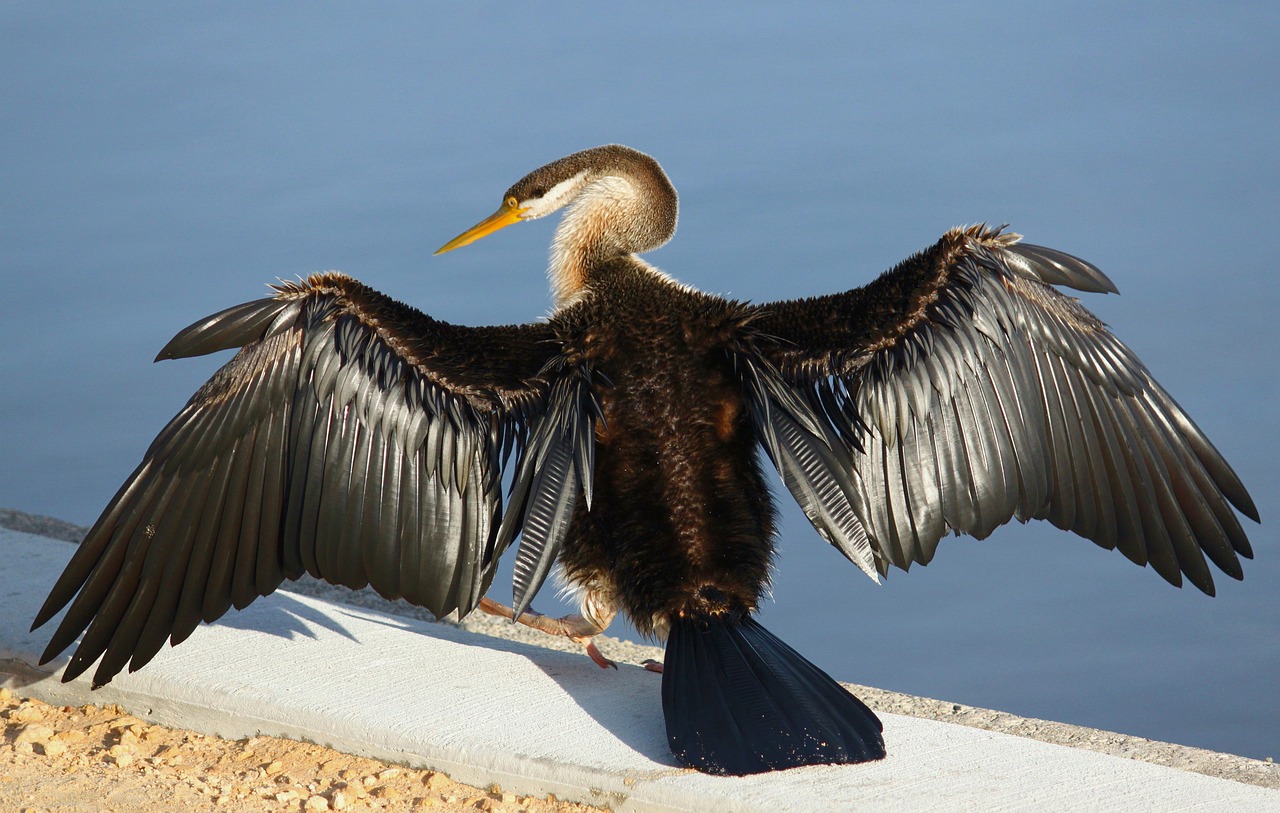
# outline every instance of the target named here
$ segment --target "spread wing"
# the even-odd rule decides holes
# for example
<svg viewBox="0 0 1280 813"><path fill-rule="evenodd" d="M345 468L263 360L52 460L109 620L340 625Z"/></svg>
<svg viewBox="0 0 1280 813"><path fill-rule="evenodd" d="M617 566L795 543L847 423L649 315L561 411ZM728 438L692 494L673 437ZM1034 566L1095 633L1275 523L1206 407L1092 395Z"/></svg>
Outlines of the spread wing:
<svg viewBox="0 0 1280 813"><path fill-rule="evenodd" d="M337 273L279 286L276 296L227 309L181 331L158 356L173 359L241 346L239 353L204 385L153 442L140 465L104 511L61 576L34 622L41 626L70 601L70 608L45 651L46 662L88 628L63 677L69 681L103 656L93 682L105 684L128 663L136 671L168 640L178 644L197 627L305 573L351 588L371 585L385 597L406 599L439 615L473 609L491 582L497 557L523 527L522 561L554 555L579 484L589 490L589 467L583 465L582 432L591 437L589 406L548 325L469 328L438 322ZM524 460L530 436L544 457L562 458L567 443L572 465L538 477L533 465L520 465L518 502L502 522L501 472L514 446Z"/></svg>
<svg viewBox="0 0 1280 813"><path fill-rule="evenodd" d="M762 442L818 531L870 573L930 561L941 538L950 531L984 537L1011 519L1045 519L1152 568L1176 586L1183 577L1210 595L1214 585L1204 555L1233 578L1242 578L1238 555L1253 557L1248 540L1231 506L1256 521L1257 511L1245 488L1221 455L1135 356L1099 320L1052 285L1098 292L1116 291L1095 267L1061 252L1017 242L1018 238L977 227L950 231L940 242L860 289L824 297L762 305L751 324L757 336L742 365Z"/></svg>

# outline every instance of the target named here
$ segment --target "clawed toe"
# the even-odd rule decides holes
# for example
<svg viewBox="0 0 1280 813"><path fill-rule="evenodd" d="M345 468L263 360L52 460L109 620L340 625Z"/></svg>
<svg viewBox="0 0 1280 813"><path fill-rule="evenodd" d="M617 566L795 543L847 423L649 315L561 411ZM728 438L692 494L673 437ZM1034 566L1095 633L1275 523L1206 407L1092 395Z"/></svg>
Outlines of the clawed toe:
<svg viewBox="0 0 1280 813"><path fill-rule="evenodd" d="M617 664L603 655L591 637L575 636L571 639L583 646L587 654L600 668L618 668Z"/></svg>

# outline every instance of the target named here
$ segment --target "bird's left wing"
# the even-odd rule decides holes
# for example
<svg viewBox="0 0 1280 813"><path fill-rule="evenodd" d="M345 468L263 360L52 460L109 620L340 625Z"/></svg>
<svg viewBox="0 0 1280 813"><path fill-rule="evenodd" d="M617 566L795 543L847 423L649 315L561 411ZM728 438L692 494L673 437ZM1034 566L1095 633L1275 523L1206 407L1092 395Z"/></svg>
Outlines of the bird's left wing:
<svg viewBox="0 0 1280 813"><path fill-rule="evenodd" d="M869 574L931 561L940 538L950 531L984 537L1011 519L1044 519L1153 568L1173 584L1184 575L1205 593L1214 590L1204 554L1233 578L1242 576L1237 554L1251 558L1250 546L1231 506L1257 521L1256 507L1230 466L1131 351L1075 300L1056 291L1055 284L1098 293L1116 290L1102 272L1077 258L980 227L952 230L939 242L862 288L820 298L763 304L750 317L748 347L736 355L759 435L788 487L819 531Z"/></svg>
<svg viewBox="0 0 1280 813"><path fill-rule="evenodd" d="M580 482L588 490L590 470L580 462L591 449L568 448L573 465L543 473L523 464L515 485L518 502L502 523L501 472L514 446L525 460L532 437L542 459L562 460L565 446L593 433L576 371L559 359L559 345L548 324L471 328L444 324L346 277L331 273L279 286L275 296L224 310L180 332L158 358L193 356L240 346L240 352L203 386L154 442L83 542L36 617L36 627L71 605L44 653L48 661L88 628L63 677L71 680L102 656L95 684L107 683L126 664L141 668L166 641L179 642L191 631L307 572L340 586L372 586L385 597L401 597L441 615L476 605L491 581L498 554L525 527L523 559L539 565L543 550L553 555Z"/></svg>

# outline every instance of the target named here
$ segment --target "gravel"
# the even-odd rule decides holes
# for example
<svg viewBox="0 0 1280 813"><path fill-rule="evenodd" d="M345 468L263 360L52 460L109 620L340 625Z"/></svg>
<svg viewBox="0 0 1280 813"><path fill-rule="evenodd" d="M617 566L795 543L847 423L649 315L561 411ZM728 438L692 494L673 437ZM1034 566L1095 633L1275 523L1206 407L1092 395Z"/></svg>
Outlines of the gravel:
<svg viewBox="0 0 1280 813"><path fill-rule="evenodd" d="M495 786L483 789L454 782L442 773L390 765L370 759L347 755L313 744L261 736L232 741L146 723L117 706L59 707L20 697L0 687L0 718L4 735L0 743L0 811L63 811L149 813L160 808L188 813L224 812L418 810L506 813L593 813L598 808L514 794Z"/></svg>

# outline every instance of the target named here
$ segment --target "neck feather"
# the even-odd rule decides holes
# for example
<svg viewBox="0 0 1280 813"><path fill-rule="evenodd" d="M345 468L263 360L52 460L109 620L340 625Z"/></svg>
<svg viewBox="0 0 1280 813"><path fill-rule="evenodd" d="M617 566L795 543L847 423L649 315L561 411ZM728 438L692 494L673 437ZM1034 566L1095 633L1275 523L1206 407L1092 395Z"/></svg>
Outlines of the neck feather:
<svg viewBox="0 0 1280 813"><path fill-rule="evenodd" d="M556 231L552 246L548 273L556 308L563 307L577 298L590 286L594 269L615 258L657 248L669 240L675 228L675 197L673 191L668 195L633 177L611 174L587 180L581 191L570 203Z"/></svg>

